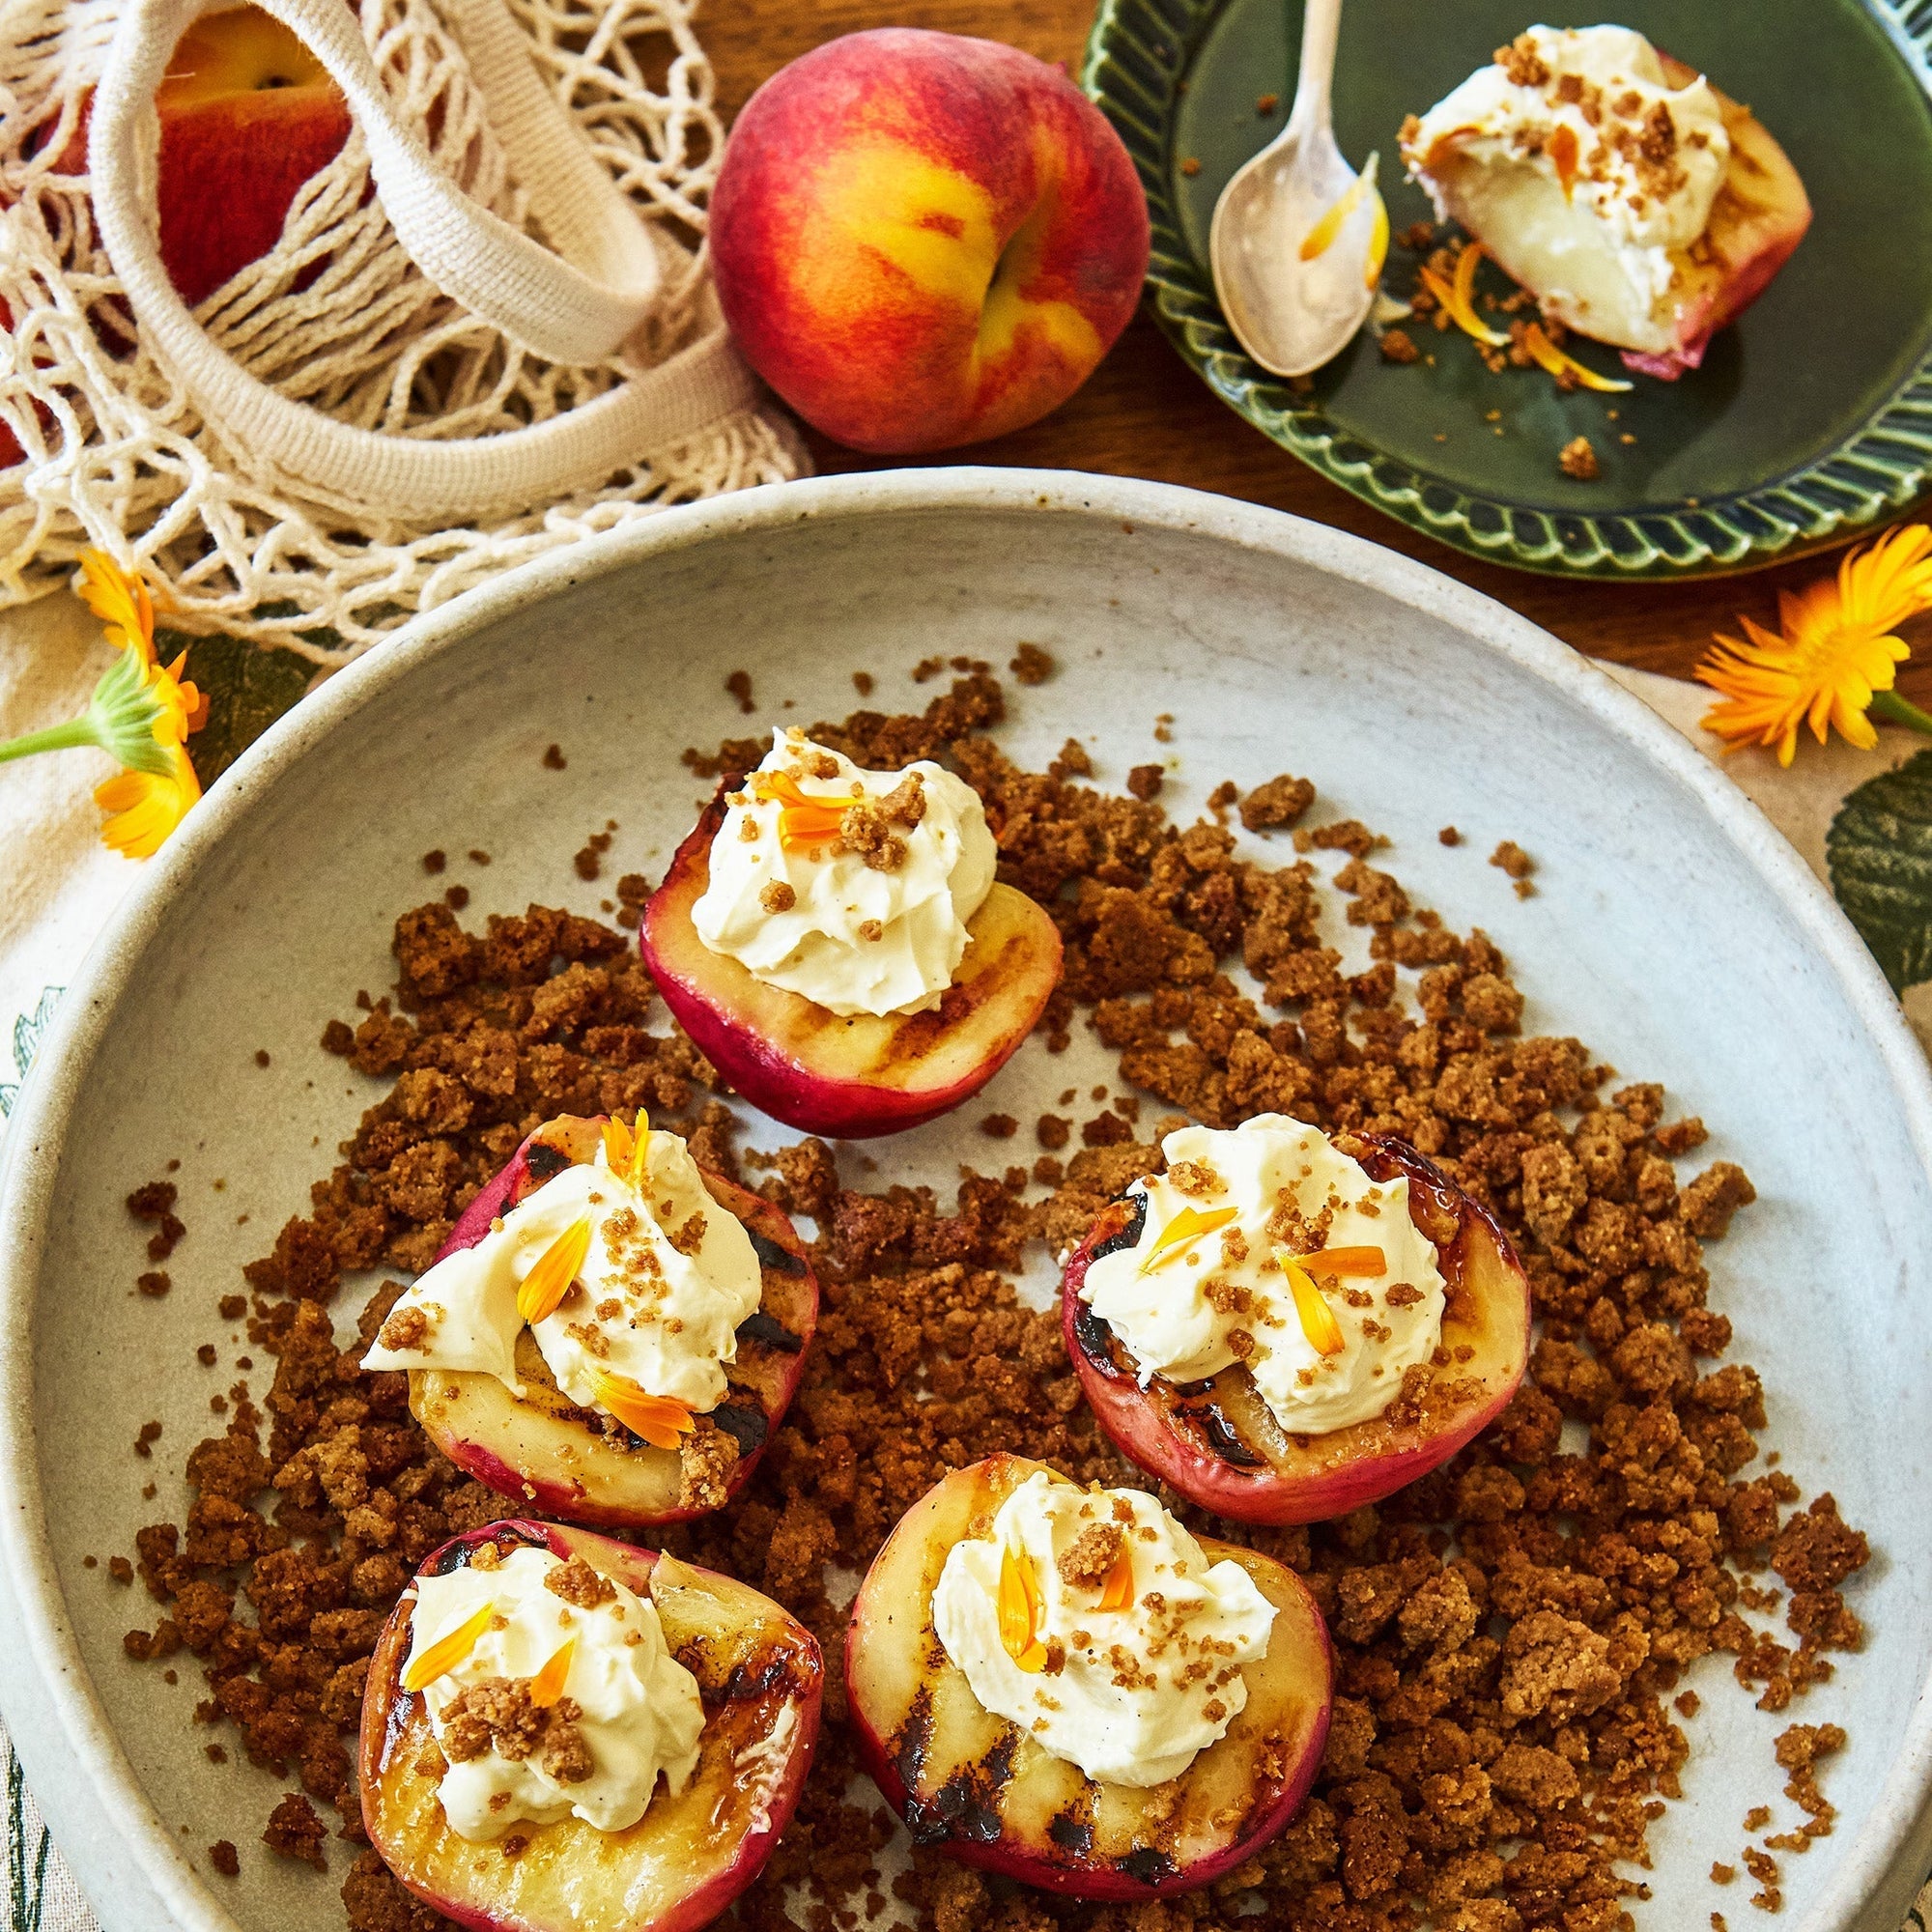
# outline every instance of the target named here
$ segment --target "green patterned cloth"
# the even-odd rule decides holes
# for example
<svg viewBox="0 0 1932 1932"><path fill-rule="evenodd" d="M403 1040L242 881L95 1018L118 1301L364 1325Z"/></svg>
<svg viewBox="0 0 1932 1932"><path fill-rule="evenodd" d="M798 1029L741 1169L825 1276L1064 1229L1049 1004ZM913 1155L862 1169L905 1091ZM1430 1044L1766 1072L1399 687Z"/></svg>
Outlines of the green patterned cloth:
<svg viewBox="0 0 1932 1932"><path fill-rule="evenodd" d="M74 752L0 768L0 849L8 854L8 874L0 882L0 1117L11 1112L64 987L135 876L137 867L101 848L91 788L108 771L105 758ZM1847 794L1918 753L1923 783L1873 799L1867 816L1884 830L1879 849L1856 853L1859 878L1879 924L1861 923L1879 952L1906 967L1894 982L1932 969L1932 753L1908 733L1888 731L1877 755L1835 745L1821 753L1809 742L1789 773L1757 753L1736 758L1726 767L1820 874L1828 877L1827 837ZM97 625L77 604L55 599L0 616L0 739L71 716L82 709L105 660ZM191 746L206 784L305 691L309 670L299 660L212 639L192 645L189 672L211 696L211 722ZM7 1797L7 1932L98 1932L98 1923L71 1870L51 1841L4 1735L0 1735ZM1696 688L1639 672L1614 671L1620 681L1693 740L1704 697ZM1907 986L1904 1004L1921 1037L1932 1049L1932 984ZM1903 1932L1932 1932L1932 1885L1927 1885ZM1833 840L1833 862L1843 870L1843 837Z"/></svg>

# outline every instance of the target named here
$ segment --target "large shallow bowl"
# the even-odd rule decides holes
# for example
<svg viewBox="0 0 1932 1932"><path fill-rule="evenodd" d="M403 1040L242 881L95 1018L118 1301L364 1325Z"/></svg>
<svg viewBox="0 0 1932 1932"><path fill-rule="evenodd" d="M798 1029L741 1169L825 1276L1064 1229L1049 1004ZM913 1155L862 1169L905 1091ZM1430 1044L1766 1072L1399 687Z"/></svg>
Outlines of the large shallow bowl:
<svg viewBox="0 0 1932 1932"><path fill-rule="evenodd" d="M186 1716L201 1688L187 1657L177 1687L123 1658L120 1634L156 1610L104 1570L144 1520L181 1515L181 1465L228 1373L194 1366L198 1343L239 1350L213 1305L291 1211L376 1089L317 1050L321 1022L388 981L391 919L431 890L419 855L441 846L483 909L600 894L571 877L569 855L610 816L621 822L610 867L660 870L703 788L678 769L679 750L746 727L721 684L749 669L765 723L842 714L856 669L879 674L878 703L923 699L903 671L932 652L1006 662L1021 639L1046 645L1062 668L1043 687L1013 689L1008 743L1032 761L1083 734L1107 782L1157 755L1172 759L1168 797L1186 812L1219 781L1308 773L1334 813L1362 815L1395 840L1390 862L1419 897L1489 929L1517 960L1534 1027L1577 1032L1632 1077L1660 1077L1716 1130L1711 1152L1747 1162L1763 1199L1715 1255L1716 1295L1769 1386L1775 1445L1806 1489L1832 1488L1882 1552L1855 1589L1873 1637L1802 1715L1844 1720L1852 1742L1825 1777L1839 1830L1784 1871L1793 1932L1892 1931L1925 1862L1932 1580L1922 1406L1932 1289L1932 1098L1922 1059L1851 928L1753 808L1634 700L1530 624L1423 567L1334 531L1209 497L1090 476L960 469L805 482L678 510L528 566L426 618L322 690L238 763L142 881L71 988L8 1129L1 1222L0 1704L51 1824L112 1932L153 1927L338 1928L335 1883L272 1860L255 1840L275 1788L241 1762L211 1766ZM1776 1792L1774 1731L1710 1659L1685 1801L1659 1825L1647 1928L1703 1924L1712 1859L1735 1860L1744 1810ZM187 1230L164 1301L132 1293L141 1249L122 1198L174 1158ZM895 1176L947 1185L962 1157L987 1164L979 1107L868 1150ZM1104 1064L1084 1038L1065 1060L1025 1049L986 1093L986 1106L1026 1117ZM1536 854L1539 895L1520 902L1482 857L1503 836ZM242 1847L241 1879L213 1876L205 1848L225 1836ZM151 1463L130 1452L149 1418L164 1426Z"/></svg>

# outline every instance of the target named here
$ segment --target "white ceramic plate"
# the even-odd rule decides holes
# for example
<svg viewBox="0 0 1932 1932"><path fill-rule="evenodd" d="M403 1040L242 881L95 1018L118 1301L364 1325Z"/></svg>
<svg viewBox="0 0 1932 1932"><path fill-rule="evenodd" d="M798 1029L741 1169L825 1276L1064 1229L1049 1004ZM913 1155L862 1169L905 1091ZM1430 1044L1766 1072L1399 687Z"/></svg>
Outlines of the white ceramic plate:
<svg viewBox="0 0 1932 1932"><path fill-rule="evenodd" d="M1332 815L1356 814L1392 837L1391 868L1457 925L1483 924L1515 959L1532 1030L1577 1033L1633 1078L1658 1078L1715 1129L1710 1154L1746 1162L1762 1199L1713 1255L1715 1296L1768 1383L1773 1442L1807 1492L1830 1488L1879 1551L1853 1593L1872 1639L1798 1716L1845 1721L1852 1743L1825 1775L1839 1830L1783 1870L1791 1932L1892 1932L1932 1851L1922 1813L1932 1754L1932 1515L1924 1395L1932 1281L1932 1093L1923 1060L1853 931L1754 808L1637 703L1538 629L1425 567L1322 526L1171 488L1065 474L952 469L804 482L677 510L534 563L417 622L285 719L222 781L143 880L71 987L9 1129L1 1216L0 1702L40 1800L110 1932L163 1926L339 1932L340 1845L327 1881L270 1858L255 1839L275 1787L239 1760L212 1767L185 1718L202 1686L185 1654L178 1688L122 1657L121 1633L158 1611L104 1570L144 1520L182 1515L181 1464L237 1351L212 1307L292 1212L375 1090L317 1048L322 1020L389 982L393 916L431 894L420 854L489 850L490 870L451 863L483 911L600 895L570 879L569 855L610 816L622 824L608 870L660 871L704 787L679 770L678 751L748 727L721 688L728 669L753 671L762 726L845 713L857 668L880 672L879 704L923 702L904 670L932 652L1007 662L1021 639L1046 645L1063 668L1035 691L1012 684L1008 744L1035 768L1076 732L1116 787L1131 763L1170 759L1167 801L1183 820L1219 780L1309 774ZM1772 1720L1710 1659L1684 1801L1656 1829L1650 1932L1749 1918L1741 1889L1714 1893L1704 1874L1741 1850L1743 1811L1776 1793ZM1103 1067L1025 1050L978 1107L870 1151L895 1174L948 1185L961 1157L989 1161L973 1122L990 1107L1028 1118L1068 1080ZM145 1260L122 1198L175 1157L187 1229L164 1301L130 1292ZM1520 902L1483 856L1507 836L1538 858L1537 896ZM220 1836L242 1846L241 1880L211 1875L204 1849ZM148 1417L165 1425L151 1463L129 1450ZM221 1370L193 1364L205 1340L224 1345ZM540 765L552 740L569 755L563 774Z"/></svg>

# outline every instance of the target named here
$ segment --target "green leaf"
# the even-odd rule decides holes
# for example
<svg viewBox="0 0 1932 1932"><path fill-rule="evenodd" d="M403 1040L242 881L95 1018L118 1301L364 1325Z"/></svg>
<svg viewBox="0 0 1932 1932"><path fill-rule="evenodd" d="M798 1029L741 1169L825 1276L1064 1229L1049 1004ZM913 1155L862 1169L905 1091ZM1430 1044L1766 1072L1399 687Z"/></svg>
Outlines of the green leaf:
<svg viewBox="0 0 1932 1932"><path fill-rule="evenodd" d="M1920 751L1899 768L1871 779L1849 794L1827 835L1827 856L1833 890L1843 909L1866 942L1895 992L1932 979L1932 751Z"/></svg>
<svg viewBox="0 0 1932 1932"><path fill-rule="evenodd" d="M156 649L164 664L185 648L189 656L185 672L209 698L209 721L189 741L188 750L205 791L264 730L301 698L315 673L315 666L295 652L223 636L191 638L180 633L156 631Z"/></svg>

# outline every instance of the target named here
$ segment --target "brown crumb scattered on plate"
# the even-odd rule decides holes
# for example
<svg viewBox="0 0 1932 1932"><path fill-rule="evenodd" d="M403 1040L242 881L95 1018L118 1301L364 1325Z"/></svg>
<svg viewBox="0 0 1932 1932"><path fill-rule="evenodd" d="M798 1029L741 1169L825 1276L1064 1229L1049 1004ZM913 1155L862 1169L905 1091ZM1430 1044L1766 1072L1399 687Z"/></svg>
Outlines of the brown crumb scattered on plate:
<svg viewBox="0 0 1932 1932"><path fill-rule="evenodd" d="M1576 480L1586 481L1595 480L1599 474L1599 461L1593 446L1586 437L1578 435L1563 446L1558 455L1558 466L1562 472Z"/></svg>

